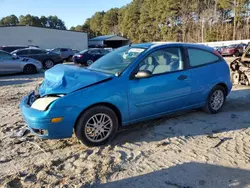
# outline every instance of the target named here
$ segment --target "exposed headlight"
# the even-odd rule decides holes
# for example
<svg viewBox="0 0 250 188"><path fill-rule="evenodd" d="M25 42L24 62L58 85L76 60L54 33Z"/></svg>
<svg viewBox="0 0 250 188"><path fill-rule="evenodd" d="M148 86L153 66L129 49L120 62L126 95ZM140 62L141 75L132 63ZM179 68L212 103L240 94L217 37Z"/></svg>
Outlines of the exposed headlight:
<svg viewBox="0 0 250 188"><path fill-rule="evenodd" d="M45 98L40 98L34 101L34 102L31 106L31 108L42 111L44 111L48 108L50 104L59 98L61 97L43 97Z"/></svg>

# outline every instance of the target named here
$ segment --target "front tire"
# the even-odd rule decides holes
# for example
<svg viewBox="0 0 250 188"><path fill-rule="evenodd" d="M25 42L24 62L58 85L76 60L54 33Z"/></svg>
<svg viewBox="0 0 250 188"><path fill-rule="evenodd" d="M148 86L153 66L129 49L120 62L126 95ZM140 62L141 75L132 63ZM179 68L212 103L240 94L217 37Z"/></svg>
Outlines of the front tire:
<svg viewBox="0 0 250 188"><path fill-rule="evenodd" d="M116 134L118 129L118 119L116 114L113 110L108 107L104 106L96 106L94 107L89 109L81 115L76 125L75 130L76 135L79 140L84 144L91 147L92 146L98 146L103 145L112 140Z"/></svg>
<svg viewBox="0 0 250 188"><path fill-rule="evenodd" d="M37 73L37 70L35 66L31 64L28 64L24 66L23 71L24 74L33 74Z"/></svg>
<svg viewBox="0 0 250 188"><path fill-rule="evenodd" d="M213 88L209 94L208 98L207 99L206 104L204 108L204 110L206 113L215 114L219 112L223 106L225 102L226 98L226 92L224 87L218 85Z"/></svg>

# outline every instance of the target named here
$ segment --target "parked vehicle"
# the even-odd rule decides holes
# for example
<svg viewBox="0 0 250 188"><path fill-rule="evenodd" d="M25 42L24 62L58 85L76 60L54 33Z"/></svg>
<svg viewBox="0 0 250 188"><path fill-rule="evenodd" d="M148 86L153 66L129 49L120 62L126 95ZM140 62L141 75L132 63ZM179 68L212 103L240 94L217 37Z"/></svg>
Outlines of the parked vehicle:
<svg viewBox="0 0 250 188"><path fill-rule="evenodd" d="M27 48L29 48L29 46L25 45L9 45L7 46L1 46L0 49L1 50L5 51L10 53L16 50Z"/></svg>
<svg viewBox="0 0 250 188"><path fill-rule="evenodd" d="M67 65L58 65L51 69L45 72L45 78L38 90L33 92L23 99L20 106L25 120L31 131L41 137L50 139L71 137L73 130L81 142L89 146L95 146L107 143L116 135L117 131L120 127L133 123L158 117L168 114L184 110L204 108L205 111L213 114L219 112L223 106L227 96L231 90L232 86L230 79L229 67L223 58L212 48L201 45L178 43L167 43L163 44L155 43L146 43L144 44L134 44L120 48L104 56L91 65L87 68Z"/></svg>
<svg viewBox="0 0 250 188"><path fill-rule="evenodd" d="M216 46L214 48L220 55L222 52L222 48L224 47Z"/></svg>
<svg viewBox="0 0 250 188"><path fill-rule="evenodd" d="M29 74L33 74L39 72L42 68L42 63L34 59L30 58L22 58L16 57L4 51L0 50L0 73L1 75L5 74L22 73Z"/></svg>
<svg viewBox="0 0 250 188"><path fill-rule="evenodd" d="M244 48L243 44L233 44L226 47L227 48L222 48L221 50L221 54L224 56L233 56L237 57L243 54Z"/></svg>
<svg viewBox="0 0 250 188"><path fill-rule="evenodd" d="M56 49L52 49L51 52L55 53L60 55L64 62L65 61L72 61L72 58L75 53L72 49L68 48L54 48Z"/></svg>
<svg viewBox="0 0 250 188"><path fill-rule="evenodd" d="M47 52L46 50L35 48L25 48L27 49L23 49L17 50L11 53L12 54L17 56L24 57L33 58L39 60L41 63L42 61L43 66L48 69L53 67L56 64L62 63L63 61L63 59L58 54L51 52Z"/></svg>
<svg viewBox="0 0 250 188"><path fill-rule="evenodd" d="M233 84L238 85L250 85L250 45L248 45L248 46L241 58L238 58L234 60L234 61L230 63L231 73L231 79L233 83Z"/></svg>
<svg viewBox="0 0 250 188"><path fill-rule="evenodd" d="M108 50L95 48L93 49L88 49L84 50L79 53L74 55L73 57L73 61L76 63L81 64L85 66L89 66L90 65L98 59L107 54L111 51Z"/></svg>

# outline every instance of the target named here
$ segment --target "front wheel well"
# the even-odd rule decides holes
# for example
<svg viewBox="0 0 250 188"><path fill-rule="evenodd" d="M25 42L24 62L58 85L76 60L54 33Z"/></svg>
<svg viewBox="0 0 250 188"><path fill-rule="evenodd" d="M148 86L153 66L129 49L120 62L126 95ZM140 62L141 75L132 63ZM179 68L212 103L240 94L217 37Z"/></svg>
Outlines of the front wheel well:
<svg viewBox="0 0 250 188"><path fill-rule="evenodd" d="M75 128L79 120L82 115L83 114L88 110L94 107L99 106L105 106L113 110L117 116L119 125L120 127L122 123L122 117L120 112L118 108L114 105L110 103L104 102L101 103L97 103L90 106L85 109L81 112L77 118L77 120L75 122L74 128Z"/></svg>

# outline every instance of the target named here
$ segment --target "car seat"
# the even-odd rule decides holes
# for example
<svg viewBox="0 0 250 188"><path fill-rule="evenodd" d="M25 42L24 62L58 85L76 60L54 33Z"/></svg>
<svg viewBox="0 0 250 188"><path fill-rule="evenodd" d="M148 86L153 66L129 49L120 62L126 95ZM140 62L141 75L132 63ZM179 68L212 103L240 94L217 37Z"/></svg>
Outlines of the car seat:
<svg viewBox="0 0 250 188"><path fill-rule="evenodd" d="M151 56L150 56L144 60L144 66L143 64L140 68L140 70L149 70L147 71L153 72L156 67L158 64L158 63L155 57Z"/></svg>

